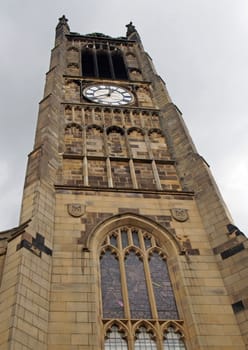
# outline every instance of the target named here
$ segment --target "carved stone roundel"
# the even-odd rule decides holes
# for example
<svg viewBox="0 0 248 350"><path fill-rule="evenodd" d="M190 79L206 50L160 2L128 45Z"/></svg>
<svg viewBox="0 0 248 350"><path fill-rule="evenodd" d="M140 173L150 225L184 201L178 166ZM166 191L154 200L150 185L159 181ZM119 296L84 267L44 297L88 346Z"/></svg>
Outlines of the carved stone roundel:
<svg viewBox="0 0 248 350"><path fill-rule="evenodd" d="M189 217L187 209L179 208L174 208L170 210L172 211L171 212L174 219L180 222L188 221Z"/></svg>
<svg viewBox="0 0 248 350"><path fill-rule="evenodd" d="M74 217L78 217L82 216L85 212L85 206L81 204L73 203L72 204L68 204L67 209L68 209L68 213L72 216Z"/></svg>

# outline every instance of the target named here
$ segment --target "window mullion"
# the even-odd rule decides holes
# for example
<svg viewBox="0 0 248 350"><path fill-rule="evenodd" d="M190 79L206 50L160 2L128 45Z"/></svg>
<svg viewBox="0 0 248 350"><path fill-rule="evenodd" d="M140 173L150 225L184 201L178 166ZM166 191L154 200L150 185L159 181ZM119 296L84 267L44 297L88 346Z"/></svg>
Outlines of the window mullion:
<svg viewBox="0 0 248 350"><path fill-rule="evenodd" d="M115 79L115 75L114 68L112 60L111 50L110 49L108 44L108 55L110 68L112 79Z"/></svg>
<svg viewBox="0 0 248 350"><path fill-rule="evenodd" d="M121 279L122 291L124 308L124 312L125 318L130 319L131 317L129 303L128 297L128 293L126 277L124 261L125 258L123 250L120 250L120 257L119 262ZM121 232L119 229L118 240L118 245L120 248L121 244Z"/></svg>
<svg viewBox="0 0 248 350"><path fill-rule="evenodd" d="M93 50L94 67L95 73L95 77L99 77L98 63L97 60L97 51L95 47Z"/></svg>
<svg viewBox="0 0 248 350"><path fill-rule="evenodd" d="M129 319L127 324L129 332L128 335L127 344L128 342L128 350L133 350L134 348L134 342L133 327L132 322L129 320L131 319Z"/></svg>
<svg viewBox="0 0 248 350"><path fill-rule="evenodd" d="M143 237L142 233L139 230L139 235L142 235L142 239L140 239L141 245L141 249L143 250L144 254L144 259L143 259L145 275L148 293L149 298L151 307L152 316L154 319L158 319L158 315L157 310L154 293L153 290L152 282L150 272L147 252L144 244Z"/></svg>
<svg viewBox="0 0 248 350"><path fill-rule="evenodd" d="M161 326L157 320L155 326L158 336L156 340L157 348L157 350L164 350L163 339L163 333L161 331Z"/></svg>

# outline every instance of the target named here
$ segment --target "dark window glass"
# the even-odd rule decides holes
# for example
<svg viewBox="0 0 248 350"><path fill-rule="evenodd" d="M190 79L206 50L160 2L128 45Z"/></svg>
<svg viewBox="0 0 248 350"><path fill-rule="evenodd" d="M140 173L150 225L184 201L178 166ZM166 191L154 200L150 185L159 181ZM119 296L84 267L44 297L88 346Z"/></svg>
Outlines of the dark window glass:
<svg viewBox="0 0 248 350"><path fill-rule="evenodd" d="M112 55L112 60L115 76L116 79L125 80L129 79L128 78L126 67L121 53L117 52L118 53L113 52Z"/></svg>
<svg viewBox="0 0 248 350"><path fill-rule="evenodd" d="M110 244L116 247L117 245L117 237L113 235L110 237Z"/></svg>
<svg viewBox="0 0 248 350"><path fill-rule="evenodd" d="M144 239L144 241L146 249L149 249L151 246L151 238L147 236L145 236Z"/></svg>
<svg viewBox="0 0 248 350"><path fill-rule="evenodd" d="M99 77L102 78L112 78L111 70L110 65L109 55L107 51L98 51L97 54L97 58Z"/></svg>
<svg viewBox="0 0 248 350"><path fill-rule="evenodd" d="M161 258L158 253L155 252L151 257L149 263L152 283L156 302L158 315L160 319L178 319L178 315L175 300L173 291L169 276L166 262Z"/></svg>
<svg viewBox="0 0 248 350"><path fill-rule="evenodd" d="M106 251L104 255L101 258L101 277L102 295L103 317L106 318L120 318L124 317L123 304L122 294L121 289L121 283L119 266L119 262L116 258L110 251Z"/></svg>
<svg viewBox="0 0 248 350"><path fill-rule="evenodd" d="M144 318L151 318L151 312L146 283L143 263L135 253L136 252L132 251L127 255L125 262L126 274L128 290L129 301L131 314L131 317L135 319Z"/></svg>
<svg viewBox="0 0 248 350"><path fill-rule="evenodd" d="M138 232L136 231L132 231L133 244L138 247L139 247L139 243Z"/></svg>
<svg viewBox="0 0 248 350"><path fill-rule="evenodd" d="M122 247L123 249L128 246L128 238L127 231L123 230L121 231L121 235Z"/></svg>
<svg viewBox="0 0 248 350"><path fill-rule="evenodd" d="M94 66L94 55L92 50L84 50L82 53L82 70L83 76L88 77L92 77L96 76L96 74Z"/></svg>

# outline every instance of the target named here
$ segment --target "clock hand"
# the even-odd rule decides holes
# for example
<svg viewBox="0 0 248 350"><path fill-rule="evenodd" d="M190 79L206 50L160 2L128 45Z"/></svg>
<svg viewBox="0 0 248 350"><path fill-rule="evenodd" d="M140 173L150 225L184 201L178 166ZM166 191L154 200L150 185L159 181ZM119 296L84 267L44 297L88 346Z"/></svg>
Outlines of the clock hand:
<svg viewBox="0 0 248 350"><path fill-rule="evenodd" d="M110 97L113 91L110 86L108 89L108 92L107 96Z"/></svg>
<svg viewBox="0 0 248 350"><path fill-rule="evenodd" d="M112 93L116 92L116 88L114 87L110 87L108 88L109 92L109 97Z"/></svg>
<svg viewBox="0 0 248 350"><path fill-rule="evenodd" d="M101 94L97 94L93 97L100 97L105 96L109 96L109 91L107 94L106 92Z"/></svg>
<svg viewBox="0 0 248 350"><path fill-rule="evenodd" d="M113 89L111 93L111 98L114 99L118 99L118 100L123 97L122 95L115 90Z"/></svg>
<svg viewBox="0 0 248 350"><path fill-rule="evenodd" d="M113 89L112 91L111 87L109 87L105 89L105 90L109 91L104 94L104 95L110 97L112 93ZM101 95L103 94L99 95L97 96L103 96Z"/></svg>

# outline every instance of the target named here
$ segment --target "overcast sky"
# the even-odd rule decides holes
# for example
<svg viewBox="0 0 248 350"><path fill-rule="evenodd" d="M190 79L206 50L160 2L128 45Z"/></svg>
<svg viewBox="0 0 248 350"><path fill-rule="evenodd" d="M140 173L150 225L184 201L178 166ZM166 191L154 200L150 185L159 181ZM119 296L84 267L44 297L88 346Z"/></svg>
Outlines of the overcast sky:
<svg viewBox="0 0 248 350"><path fill-rule="evenodd" d="M125 35L126 31L125 25L132 19L141 37L145 48L152 58L158 72L165 81L172 99L182 112L183 116L198 150L210 165L214 176L234 219L235 224L248 235L248 120L247 113L248 93L247 87L248 71L248 0L124 0L89 0L45 0L41 1L25 0L2 0L0 14L1 45L0 68L1 87L0 102L0 194L0 230L8 229L18 225L21 198L27 158L27 154L32 150L38 109L38 102L42 99L45 75L48 70L50 55L54 42L54 32L58 17L65 14L68 19L71 31L83 34L94 32L100 32L116 37Z"/></svg>

